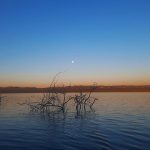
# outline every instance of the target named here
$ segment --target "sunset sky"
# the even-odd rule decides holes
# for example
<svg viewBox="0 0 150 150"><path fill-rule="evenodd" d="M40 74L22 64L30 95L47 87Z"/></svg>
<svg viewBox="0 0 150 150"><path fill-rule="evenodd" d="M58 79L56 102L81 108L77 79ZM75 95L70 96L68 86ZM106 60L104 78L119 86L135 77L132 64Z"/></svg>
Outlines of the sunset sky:
<svg viewBox="0 0 150 150"><path fill-rule="evenodd" d="M0 86L30 86L43 87L48 85L54 75L59 72L63 72L60 77L60 83L72 84L73 85L81 84L86 85L95 82L101 85L150 85L150 0L0 0Z"/></svg>

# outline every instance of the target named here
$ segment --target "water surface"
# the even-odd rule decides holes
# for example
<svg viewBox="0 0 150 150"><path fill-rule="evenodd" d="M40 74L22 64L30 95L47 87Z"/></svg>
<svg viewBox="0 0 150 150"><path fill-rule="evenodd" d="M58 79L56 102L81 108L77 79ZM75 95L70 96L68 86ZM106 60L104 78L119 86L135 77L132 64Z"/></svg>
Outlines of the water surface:
<svg viewBox="0 0 150 150"><path fill-rule="evenodd" d="M17 104L29 99L34 101L39 100L39 98L43 95L39 94L4 94L8 97L0 103L0 150L45 150L49 149L56 150L92 150L90 149L99 150L121 150L149 150L150 146L150 93L94 93L94 96L100 99L95 103L94 110L96 111L89 111L85 113L81 116L77 116L75 112L71 109L65 114L56 114L48 115L40 113L31 113L27 107L19 105Z"/></svg>

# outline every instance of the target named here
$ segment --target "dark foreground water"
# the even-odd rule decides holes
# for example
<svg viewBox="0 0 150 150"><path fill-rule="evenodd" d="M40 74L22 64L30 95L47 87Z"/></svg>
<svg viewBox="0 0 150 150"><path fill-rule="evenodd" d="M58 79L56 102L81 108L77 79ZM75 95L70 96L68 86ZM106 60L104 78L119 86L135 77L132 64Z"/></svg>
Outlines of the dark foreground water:
<svg viewBox="0 0 150 150"><path fill-rule="evenodd" d="M26 107L18 105L18 102L23 102L31 96L34 100L38 98L42 94L6 94L7 98L2 101L0 105L0 150L67 150L112 150L110 149L119 150L150 150L150 93L97 93L93 95L99 98L99 101L96 102L94 108L96 112L87 112L78 117L75 112L71 110L66 114L55 114L49 116L45 114L33 113L29 113L29 111Z"/></svg>

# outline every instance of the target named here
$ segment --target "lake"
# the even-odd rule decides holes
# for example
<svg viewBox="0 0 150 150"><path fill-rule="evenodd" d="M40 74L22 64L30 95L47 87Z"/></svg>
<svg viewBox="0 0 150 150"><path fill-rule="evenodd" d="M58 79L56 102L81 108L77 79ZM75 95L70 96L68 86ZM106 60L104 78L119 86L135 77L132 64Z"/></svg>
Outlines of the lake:
<svg viewBox="0 0 150 150"><path fill-rule="evenodd" d="M50 114L31 112L27 106L23 105L18 104L27 100L34 101L39 100L42 94L3 94L7 96L0 104L0 150L68 150L134 150L150 150L150 93L94 93L94 96L100 99L94 104L93 109L83 113L80 117L71 109L67 111L67 113Z"/></svg>

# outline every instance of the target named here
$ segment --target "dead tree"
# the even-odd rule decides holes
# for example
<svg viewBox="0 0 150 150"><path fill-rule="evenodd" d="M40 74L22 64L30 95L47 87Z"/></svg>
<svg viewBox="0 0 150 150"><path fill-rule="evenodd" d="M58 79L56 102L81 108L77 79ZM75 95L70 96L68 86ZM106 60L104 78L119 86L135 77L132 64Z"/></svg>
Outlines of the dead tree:
<svg viewBox="0 0 150 150"><path fill-rule="evenodd" d="M83 93L81 88L81 92L79 94L71 95L73 96L68 96L66 89L64 85L63 86L58 88L56 85L58 80L57 81L57 76L61 73L58 73L53 79L48 89L39 102L37 102L31 103L33 102L23 103L29 106L31 111L35 111L51 113L60 111L64 113L66 110L67 105L69 102L73 102L76 111L78 115L84 111L85 112L87 107L89 107L91 109L97 99L91 96L94 91L95 91L96 87L96 85L94 85L90 86L89 93Z"/></svg>

